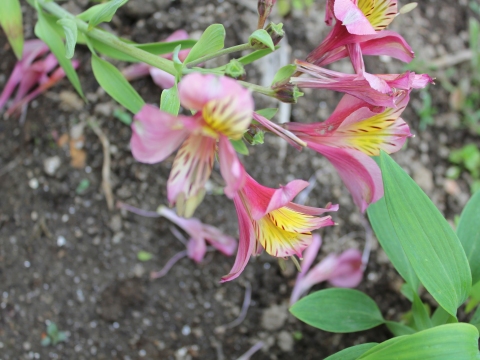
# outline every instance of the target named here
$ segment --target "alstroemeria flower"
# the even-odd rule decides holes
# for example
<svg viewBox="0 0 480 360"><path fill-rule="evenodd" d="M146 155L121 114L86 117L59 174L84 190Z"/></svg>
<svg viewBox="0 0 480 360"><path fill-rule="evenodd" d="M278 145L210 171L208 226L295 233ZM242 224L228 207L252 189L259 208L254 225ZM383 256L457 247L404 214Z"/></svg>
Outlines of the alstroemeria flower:
<svg viewBox="0 0 480 360"><path fill-rule="evenodd" d="M24 112L26 105L33 99L54 85L65 76L64 70L57 66L58 62L53 54L49 54L44 58L40 58L49 51L48 46L40 40L27 40L24 45L23 56L21 61L17 62L11 75L0 96L0 111L18 86L15 96L11 105L10 105L6 114L8 116L20 109ZM77 60L73 60L72 64L76 69L79 64Z"/></svg>
<svg viewBox="0 0 480 360"><path fill-rule="evenodd" d="M160 69L156 68L144 63L136 63L122 70L123 74L128 81L135 80L146 76L150 74L154 83L163 89L168 89L174 86L175 82L175 77L172 75ZM177 30L164 40L164 42L170 42L189 39L188 33L184 30ZM179 59L183 62L189 53L190 49L181 50L178 55ZM172 58L172 54L166 54L161 57L171 60Z"/></svg>
<svg viewBox="0 0 480 360"><path fill-rule="evenodd" d="M339 255L331 254L326 257L319 263L309 270L316 257L321 246L321 237L314 233L312 243L304 253L304 258L301 264L301 271L297 276L296 282L290 298L290 305L292 305L313 286L322 282L327 281L334 286L339 287L352 288L358 286L363 277L362 256L361 252L355 249L348 249Z"/></svg>
<svg viewBox="0 0 480 360"><path fill-rule="evenodd" d="M221 173L226 183L225 194L232 199L243 184L243 175L240 162L229 139L239 140L251 122L254 105L250 92L230 78L195 73L185 76L179 84L179 96L181 104L186 108L197 112L192 116L174 116L150 105L146 105L135 115L132 127L131 149L134 157L140 162L149 163L161 162L169 156L180 146L178 153L173 163L167 185L168 198L171 205L176 204L179 215L189 218L203 198L205 193L204 185L210 176L218 144L218 152Z"/></svg>
<svg viewBox="0 0 480 360"><path fill-rule="evenodd" d="M357 206L364 212L370 203L375 202L383 196L383 184L379 167L370 156L378 156L381 150L391 153L398 151L411 134L408 125L399 117L408 103L409 97L408 92L402 91L396 95L394 108L375 107L354 97L348 95L344 96L331 116L324 122L307 124L295 123L284 124L285 128L306 142L308 147L325 156L337 170L340 176L352 195Z"/></svg>
<svg viewBox="0 0 480 360"><path fill-rule="evenodd" d="M298 70L303 73L313 76L309 78L303 77L292 77L291 82L301 88L315 88L332 90L352 95L364 101L376 106L380 106L395 107L395 93L399 90L404 90L409 91L413 89L423 88L429 83L433 82L432 78L425 74L416 74L412 72L407 72L404 74L370 74L363 71L359 74L346 74L320 67L304 61L296 60L295 62L298 66Z"/></svg>
<svg viewBox="0 0 480 360"><path fill-rule="evenodd" d="M291 202L296 195L307 186L308 182L300 180L295 180L277 189L268 188L258 183L245 172L245 183L243 187L234 198L234 203L236 208L239 226L239 246L235 262L230 273L222 278L222 282L229 281L238 277L245 267L252 255L258 255L264 249L269 254L276 257L288 257L296 255L301 259L303 250L307 248L312 242L312 231L322 227L335 225L330 216L318 217L326 212L338 210L338 205L329 205L324 209L299 205Z"/></svg>

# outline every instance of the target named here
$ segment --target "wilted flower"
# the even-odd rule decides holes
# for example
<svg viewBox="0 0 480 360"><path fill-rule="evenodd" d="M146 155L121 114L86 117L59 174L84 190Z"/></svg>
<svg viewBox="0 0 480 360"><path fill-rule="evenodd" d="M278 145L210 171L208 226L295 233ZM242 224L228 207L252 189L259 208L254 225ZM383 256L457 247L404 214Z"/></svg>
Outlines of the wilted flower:
<svg viewBox="0 0 480 360"><path fill-rule="evenodd" d="M296 282L290 298L290 305L292 305L313 286L327 280L334 286L339 287L352 288L357 286L361 281L363 276L362 261L362 256L361 252L355 249L348 249L339 255L331 254L326 257L319 263L310 270L311 266L315 260L322 243L320 236L314 233L311 245L304 251L304 258L301 264L301 271L297 276Z"/></svg>
<svg viewBox="0 0 480 360"><path fill-rule="evenodd" d="M136 63L122 70L122 72L126 79L130 81L135 80L150 75L155 84L164 89L168 89L174 86L175 82L175 77L167 72L144 63ZM181 40L185 40L189 38L188 33L184 30L177 30L164 40L164 42L171 42ZM178 55L180 61L184 61L191 49L187 49L185 50L181 50ZM163 57L170 60L172 59L172 54L167 54L162 56Z"/></svg>
<svg viewBox="0 0 480 360"><path fill-rule="evenodd" d="M369 204L375 202L383 196L383 184L380 169L371 156L379 155L381 149L389 153L397 152L411 135L408 125L400 117L409 100L408 92L402 91L395 98L394 108L375 107L363 101L349 95L344 96L333 113L326 121L308 124L294 123L288 123L283 126L308 144L306 146L325 156L337 170L340 176L351 193L356 204L363 213Z"/></svg>
<svg viewBox="0 0 480 360"><path fill-rule="evenodd" d="M249 91L240 86L234 79L194 73L186 76L179 84L179 97L183 107L197 112L192 116L175 116L162 111L151 105L146 105L135 116L132 128L131 148L134 158L141 162L148 163L161 162L169 156L180 146L178 153L174 161L167 184L168 198L171 204L176 204L178 214L189 218L203 198L205 193L204 185L210 176L218 143L218 153L221 173L226 183L225 194L232 199L243 184L242 167L230 140L240 140L250 123L253 111L253 99Z"/></svg>
<svg viewBox="0 0 480 360"><path fill-rule="evenodd" d="M243 187L234 198L234 202L237 212L239 227L239 247L235 262L230 273L222 278L222 282L228 281L238 277L247 264L251 256L260 254L264 248L269 255L283 258L295 255L301 258L303 250L309 246L312 240L311 231L322 227L335 225L330 216L318 217L326 212L338 210L338 205L329 205L324 209L299 205L291 202L296 195L307 186L308 182L300 180L295 180L277 189L268 188L258 183L246 173L242 166L242 171L245 172L245 183Z"/></svg>
<svg viewBox="0 0 480 360"><path fill-rule="evenodd" d="M12 103L5 114L8 116L21 109L24 113L27 103L54 85L66 75L63 69L57 66L58 62L54 55L50 53L44 58L40 58L49 51L48 46L40 40L29 40L25 42L24 47L22 60L18 61L0 96L0 111L16 89L17 91ZM73 67L77 68L79 64L77 60L72 60Z"/></svg>

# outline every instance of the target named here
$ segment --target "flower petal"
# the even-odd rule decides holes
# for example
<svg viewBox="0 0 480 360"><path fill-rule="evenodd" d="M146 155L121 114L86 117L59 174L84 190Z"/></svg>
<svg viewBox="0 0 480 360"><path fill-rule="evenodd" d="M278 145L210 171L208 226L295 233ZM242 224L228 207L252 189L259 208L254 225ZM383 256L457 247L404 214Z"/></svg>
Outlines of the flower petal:
<svg viewBox="0 0 480 360"><path fill-rule="evenodd" d="M177 204L177 211L179 215L187 218L191 216L198 205L202 200L205 192L204 187L206 182L210 176L213 165L215 152L215 139L199 135L191 134L184 142L174 160L167 184L167 191L170 204Z"/></svg>
<svg viewBox="0 0 480 360"><path fill-rule="evenodd" d="M193 260L198 263L200 263L203 259L207 250L207 247L204 239L200 237L194 237L190 238L187 244L187 256Z"/></svg>
<svg viewBox="0 0 480 360"><path fill-rule="evenodd" d="M365 14L373 28L377 31L383 30L392 22L395 17L397 13L397 0L361 0L358 2L360 10Z"/></svg>
<svg viewBox="0 0 480 360"><path fill-rule="evenodd" d="M354 34L361 35L374 34L375 30L361 9L350 0L335 0L334 5L334 14L337 19L342 21L342 25L346 26L349 33Z"/></svg>
<svg viewBox="0 0 480 360"><path fill-rule="evenodd" d="M363 277L362 262L362 253L355 249L348 249L338 256L337 263L336 267L328 281L333 285L339 287L343 287L352 288L357 286L361 281Z"/></svg>
<svg viewBox="0 0 480 360"><path fill-rule="evenodd" d="M159 86L160 88L165 89L169 89L175 85L175 77L172 75L164 71L157 68L151 67L150 66L149 71L151 76L155 84Z"/></svg>
<svg viewBox="0 0 480 360"><path fill-rule="evenodd" d="M174 152L186 138L188 135L188 131L177 117L162 111L155 107L147 104L135 115L132 125L132 136L130 144L134 158L138 161L146 163L156 163L162 161Z"/></svg>
<svg viewBox="0 0 480 360"><path fill-rule="evenodd" d="M306 143L300 139L295 135L289 131L274 123L262 116L254 112L253 114L253 118L268 130L280 137L286 141L298 150L300 150L307 145Z"/></svg>
<svg viewBox="0 0 480 360"><path fill-rule="evenodd" d="M225 194L231 199L236 195L237 191L243 187L245 180L245 171L239 159L235 150L229 140L226 136L221 135L220 137L218 149L218 154L220 165L220 169L222 176L226 183L224 190Z"/></svg>
<svg viewBox="0 0 480 360"><path fill-rule="evenodd" d="M215 227L206 224L202 224L202 237L206 239L208 243L210 243L213 247L221 252L225 255L229 256L233 255L237 247L237 243L236 239L225 234Z"/></svg>

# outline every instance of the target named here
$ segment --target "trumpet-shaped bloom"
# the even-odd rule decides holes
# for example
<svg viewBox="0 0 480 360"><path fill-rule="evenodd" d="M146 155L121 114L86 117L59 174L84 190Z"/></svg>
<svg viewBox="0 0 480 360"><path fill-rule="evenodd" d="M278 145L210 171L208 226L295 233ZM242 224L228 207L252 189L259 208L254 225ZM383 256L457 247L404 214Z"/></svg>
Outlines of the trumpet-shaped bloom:
<svg viewBox="0 0 480 360"><path fill-rule="evenodd" d="M259 254L263 249L272 256L279 257L287 257L295 255L301 258L303 250L311 244L312 240L311 231L326 226L335 225L330 216L317 217L329 211L337 211L338 205L329 205L325 208L316 208L295 204L290 201L309 183L301 180L295 180L277 189L268 188L259 184L245 172L245 183L243 187L234 198L234 202L237 212L240 236L237 257L230 273L222 278L222 282L228 281L237 278L248 263L250 256Z"/></svg>
<svg viewBox="0 0 480 360"><path fill-rule="evenodd" d="M363 276L362 261L362 256L361 252L355 249L348 249L339 255L331 254L326 257L319 263L310 270L321 246L321 237L317 234L313 234L312 244L304 253L304 258L301 264L301 271L297 276L296 282L290 298L290 305L292 305L313 286L324 281L330 282L333 286L351 288L355 287L360 283Z"/></svg>
<svg viewBox="0 0 480 360"><path fill-rule="evenodd" d="M167 185L168 198L171 205L176 204L179 215L187 217L191 216L205 194L204 186L211 173L217 147L219 157L221 174L226 182L225 194L232 199L243 184L243 174L240 162L229 139L239 140L250 124L253 111L253 99L249 91L240 86L234 79L194 73L186 76L179 84L179 96L182 106L197 112L192 116L174 116L147 104L135 116L132 128L131 148L134 158L141 162L154 163L162 161L169 156L180 146L172 167Z"/></svg>
<svg viewBox="0 0 480 360"><path fill-rule="evenodd" d="M65 76L64 70L57 66L58 62L53 54L48 54L46 57L42 58L49 50L47 45L40 40L29 40L25 42L24 47L22 60L18 61L0 96L0 110L2 109L17 88L17 90L14 98L6 113L7 116L21 109L24 113L27 103L53 86ZM72 64L76 69L80 63L73 59Z"/></svg>
<svg viewBox="0 0 480 360"><path fill-rule="evenodd" d="M356 204L363 213L369 204L375 202L383 196L383 186L380 169L371 156L379 155L381 149L389 153L397 152L411 134L408 126L400 116L408 103L409 97L407 90L397 93L394 108L388 108L376 107L349 95L344 96L331 116L324 122L307 124L289 123L283 125L289 130L307 143L307 146L325 156L337 170L340 176L351 193Z"/></svg>
<svg viewBox="0 0 480 360"><path fill-rule="evenodd" d="M122 70L123 74L128 81L135 80L150 75L155 84L164 89L168 89L174 86L175 82L175 77L172 75L160 69L156 68L144 63L136 63ZM189 38L188 33L184 30L177 30L164 40L164 42L171 42L181 40L185 40ZM185 50L181 50L178 55L180 61L184 61L191 49L187 49ZM172 58L172 54L166 54L161 57L171 60Z"/></svg>
<svg viewBox="0 0 480 360"><path fill-rule="evenodd" d="M409 91L415 88L423 88L429 83L433 82L432 78L425 74L416 74L412 72L407 72L404 74L370 74L363 71L363 61L356 60L360 74L346 74L323 68L304 61L296 60L298 71L311 75L311 78L297 77L292 77L291 82L301 88L312 88L327 89L341 92L352 95L364 101L376 106L382 106L395 107L395 95L398 90L404 90Z"/></svg>

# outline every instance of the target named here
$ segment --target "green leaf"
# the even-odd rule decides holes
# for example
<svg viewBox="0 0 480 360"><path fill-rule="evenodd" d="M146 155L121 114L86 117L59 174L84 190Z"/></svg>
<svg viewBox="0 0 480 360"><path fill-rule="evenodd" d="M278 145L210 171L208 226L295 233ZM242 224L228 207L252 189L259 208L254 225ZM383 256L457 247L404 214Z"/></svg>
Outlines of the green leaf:
<svg viewBox="0 0 480 360"><path fill-rule="evenodd" d="M187 63L198 59L206 55L223 49L224 45L225 33L225 29L223 25L219 24L213 24L208 27L197 42L193 47L184 62Z"/></svg>
<svg viewBox="0 0 480 360"><path fill-rule="evenodd" d="M266 30L262 29L258 29L251 34L248 40L250 45L256 48L260 47L261 48L265 47L268 48L273 51L275 50L275 46L271 37Z"/></svg>
<svg viewBox="0 0 480 360"><path fill-rule="evenodd" d="M23 29L22 18L22 14L19 0L0 0L0 25L4 30L10 44L18 60L21 60L22 56L24 42Z"/></svg>
<svg viewBox="0 0 480 360"><path fill-rule="evenodd" d="M381 360L390 359L401 360L424 359L447 360L467 360L478 359L478 331L474 326L462 323L439 326L410 335L401 336L386 341L370 349L358 358L364 360Z"/></svg>
<svg viewBox="0 0 480 360"><path fill-rule="evenodd" d="M470 324L474 325L479 331L480 329L480 307L477 307L477 308L473 316L470 321Z"/></svg>
<svg viewBox="0 0 480 360"><path fill-rule="evenodd" d="M347 348L328 357L323 360L355 360L360 356L370 349L379 344L377 343L366 343Z"/></svg>
<svg viewBox="0 0 480 360"><path fill-rule="evenodd" d="M244 155L249 155L249 151L246 145L242 139L236 140L229 139L234 148L236 152L241 154Z"/></svg>
<svg viewBox="0 0 480 360"><path fill-rule="evenodd" d="M77 39L77 32L78 34L76 23L72 19L64 18L59 20L58 19L58 24L62 26L65 33L66 43L65 57L70 60L73 56Z"/></svg>
<svg viewBox="0 0 480 360"><path fill-rule="evenodd" d="M466 306L465 311L468 313L474 309L479 303L480 305L480 282L476 282L472 287L469 296L471 297L470 298Z"/></svg>
<svg viewBox="0 0 480 360"><path fill-rule="evenodd" d="M275 116L278 111L278 108L263 108L265 109L256 110L255 112L260 115L270 120Z"/></svg>
<svg viewBox="0 0 480 360"><path fill-rule="evenodd" d="M118 119L123 123L127 125L131 125L132 121L133 123L132 116L127 112L123 111L119 109L115 109L113 113L113 116Z"/></svg>
<svg viewBox="0 0 480 360"><path fill-rule="evenodd" d="M46 43L51 51L54 55L65 72L68 78L80 96L85 99L78 76L70 60L65 57L66 52L64 44L61 37L56 32L44 16L42 11L38 9L38 21L35 27L35 32L36 36Z"/></svg>
<svg viewBox="0 0 480 360"><path fill-rule="evenodd" d="M425 307L418 294L414 293L413 296L413 300L412 313L415 323L416 328L419 330L424 330L432 327L432 323Z"/></svg>
<svg viewBox="0 0 480 360"><path fill-rule="evenodd" d="M76 16L77 18L86 22L89 22L94 16L100 12L109 5L108 1L107 3L98 4L93 6Z"/></svg>
<svg viewBox="0 0 480 360"><path fill-rule="evenodd" d="M397 337L399 336L408 335L412 334L416 332L415 329L412 328L399 322L387 321L385 324L390 331L391 331L393 335Z"/></svg>
<svg viewBox="0 0 480 360"><path fill-rule="evenodd" d="M176 83L172 88L163 90L161 94L160 110L164 111L176 116L179 112L180 107L180 103L177 85Z"/></svg>
<svg viewBox="0 0 480 360"><path fill-rule="evenodd" d="M103 89L115 100L134 114L138 113L145 104L143 100L133 87L128 82L118 69L113 65L93 54L92 55L92 68L95 78Z"/></svg>
<svg viewBox="0 0 480 360"><path fill-rule="evenodd" d="M103 4L105 6L97 8L91 17L88 26L88 30L92 29L99 24L103 22L110 22L115 14L119 7L123 6L128 0L112 0L107 3Z"/></svg>
<svg viewBox="0 0 480 360"><path fill-rule="evenodd" d="M463 210L461 215L457 230L457 234L459 239L462 244L469 262L472 274L472 283L474 284L480 281L480 192L476 192L470 199Z"/></svg>
<svg viewBox="0 0 480 360"><path fill-rule="evenodd" d="M289 64L279 69L275 75L271 85L284 81L288 79L296 72L297 66L293 64Z"/></svg>
<svg viewBox="0 0 480 360"><path fill-rule="evenodd" d="M418 292L419 281L402 247L400 240L395 231L386 206L385 197L372 204L367 209L367 213L373 229L377 238L385 252L395 268L406 282L410 284L410 288Z"/></svg>
<svg viewBox="0 0 480 360"><path fill-rule="evenodd" d="M271 49L260 49L262 50L257 50L253 52L238 59L237 60L243 65L247 65L253 62L270 54L273 52ZM280 46L276 46L275 49L276 49Z"/></svg>
<svg viewBox="0 0 480 360"><path fill-rule="evenodd" d="M312 326L327 331L339 333L345 333L366 330L384 323L384 320L376 303L367 295L357 290L337 288L333 288L315 292L303 298L294 304L289 310L294 316Z"/></svg>
<svg viewBox="0 0 480 360"><path fill-rule="evenodd" d="M431 321L433 327L442 325L447 323L452 316L447 312L440 305L435 311L432 316Z"/></svg>
<svg viewBox="0 0 480 360"><path fill-rule="evenodd" d="M143 251L144 250L137 252L137 259L140 261L145 262L151 260L153 258L153 254L149 253L151 252Z"/></svg>
<svg viewBox="0 0 480 360"><path fill-rule="evenodd" d="M382 171L385 195L386 209L396 235L413 269L424 286L435 299L446 311L455 316L456 310L465 300L471 288L471 276L467 258L459 240L450 226L432 202L412 179L382 150L380 157L380 166Z"/></svg>
<svg viewBox="0 0 480 360"><path fill-rule="evenodd" d="M186 39L188 40L181 40L169 42L161 42L141 44L133 44L138 48L153 54L156 55L161 55L168 54L173 52L177 46L181 45L181 50L191 49L198 41L194 40Z"/></svg>

